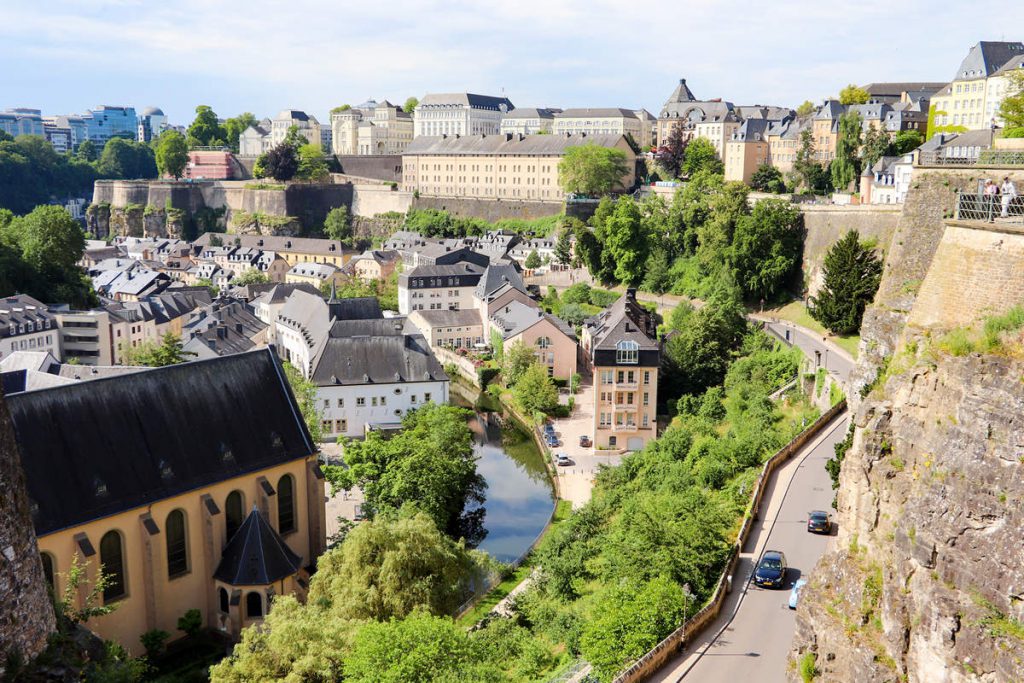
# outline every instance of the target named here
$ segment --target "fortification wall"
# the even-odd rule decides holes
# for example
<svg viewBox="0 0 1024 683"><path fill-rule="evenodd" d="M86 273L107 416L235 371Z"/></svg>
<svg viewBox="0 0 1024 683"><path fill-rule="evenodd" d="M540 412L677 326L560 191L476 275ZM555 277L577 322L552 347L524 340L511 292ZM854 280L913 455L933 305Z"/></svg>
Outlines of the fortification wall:
<svg viewBox="0 0 1024 683"><path fill-rule="evenodd" d="M353 184L353 192L351 210L353 216L370 217L391 212L406 213L412 204L413 197L411 192L393 190L389 185L377 185L361 183Z"/></svg>
<svg viewBox="0 0 1024 683"><path fill-rule="evenodd" d="M420 209L435 209L447 211L453 215L470 218L478 218L491 222L504 219L532 219L555 215L563 212L563 204L559 202L546 202L515 200L495 200L464 198L419 196L413 198L411 208Z"/></svg>
<svg viewBox="0 0 1024 683"><path fill-rule="evenodd" d="M810 294L815 294L822 284L823 276L822 270L824 258L830 248L850 230L856 230L863 241L873 240L882 250L887 252L901 214L902 206L834 206L800 205L806 231L802 266L806 286Z"/></svg>
<svg viewBox="0 0 1024 683"><path fill-rule="evenodd" d="M402 177L402 155L341 155L336 157L340 167L340 172L347 175L389 181L400 182Z"/></svg>
<svg viewBox="0 0 1024 683"><path fill-rule="evenodd" d="M44 576L32 520L25 479L10 417L4 398L0 394L0 675L9 657L32 658L45 648L48 635L56 629L55 617Z"/></svg>

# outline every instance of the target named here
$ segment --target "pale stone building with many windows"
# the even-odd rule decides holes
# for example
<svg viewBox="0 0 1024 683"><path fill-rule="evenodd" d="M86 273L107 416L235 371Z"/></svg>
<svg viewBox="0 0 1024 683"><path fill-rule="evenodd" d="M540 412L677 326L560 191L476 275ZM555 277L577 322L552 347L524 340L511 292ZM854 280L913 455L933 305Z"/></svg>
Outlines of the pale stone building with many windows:
<svg viewBox="0 0 1024 683"><path fill-rule="evenodd" d="M419 102L414 111L414 136L469 135L497 135L500 131L500 123L504 115L515 108L507 98L467 93L444 93L442 94L427 94Z"/></svg>
<svg viewBox="0 0 1024 683"><path fill-rule="evenodd" d="M968 54L961 63L953 80L933 97L936 112L935 121L936 126L961 127L966 130L977 130L991 127L996 121L999 106L1006 93L1006 72L1021 67L1024 62L1024 44L1018 41L1010 42L981 41L970 48Z"/></svg>
<svg viewBox="0 0 1024 683"><path fill-rule="evenodd" d="M413 139L414 129L413 117L402 109L386 100L380 103L371 100L352 108L331 113L331 123L333 152L338 155L400 155Z"/></svg>
<svg viewBox="0 0 1024 683"><path fill-rule="evenodd" d="M563 111L554 116L553 130L555 134L620 135L631 135L637 144L642 144L644 133L640 120L633 111L621 108L576 108Z"/></svg>

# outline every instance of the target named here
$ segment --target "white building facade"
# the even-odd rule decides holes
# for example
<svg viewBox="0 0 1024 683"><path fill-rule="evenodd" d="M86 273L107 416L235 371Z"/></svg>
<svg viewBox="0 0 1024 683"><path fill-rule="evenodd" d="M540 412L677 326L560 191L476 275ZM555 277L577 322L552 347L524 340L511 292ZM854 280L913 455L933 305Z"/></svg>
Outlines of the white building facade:
<svg viewBox="0 0 1024 683"><path fill-rule="evenodd" d="M501 121L506 112L513 111L514 107L507 98L465 93L428 94L419 102L414 112L414 136L495 135L499 133Z"/></svg>

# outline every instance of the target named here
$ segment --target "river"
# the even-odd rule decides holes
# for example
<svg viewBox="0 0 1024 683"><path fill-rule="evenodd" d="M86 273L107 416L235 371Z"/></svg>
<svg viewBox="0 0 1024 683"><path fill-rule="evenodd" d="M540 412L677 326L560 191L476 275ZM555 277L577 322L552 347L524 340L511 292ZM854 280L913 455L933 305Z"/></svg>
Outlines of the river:
<svg viewBox="0 0 1024 683"><path fill-rule="evenodd" d="M474 436L474 451L478 457L477 466L486 483L483 524L486 535L478 547L502 562L514 562L527 551L548 522L555 505L555 493L541 453L528 433L511 420L500 426L501 418L493 411L499 406L489 395L480 395L473 403L463 394L471 390L460 386L457 390L453 383L452 402L475 411L468 421Z"/></svg>

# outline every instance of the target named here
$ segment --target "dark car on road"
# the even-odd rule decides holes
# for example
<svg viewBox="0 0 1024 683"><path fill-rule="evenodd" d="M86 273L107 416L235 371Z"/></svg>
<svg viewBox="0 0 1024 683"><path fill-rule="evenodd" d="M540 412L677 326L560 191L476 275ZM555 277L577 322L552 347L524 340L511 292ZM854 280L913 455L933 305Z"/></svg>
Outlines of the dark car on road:
<svg viewBox="0 0 1024 683"><path fill-rule="evenodd" d="M549 447L556 447L560 445L560 444L557 438L554 434L546 434L546 442Z"/></svg>
<svg viewBox="0 0 1024 683"><path fill-rule="evenodd" d="M819 510L815 510L808 513L807 531L812 533L829 534L831 531L831 519L828 512Z"/></svg>
<svg viewBox="0 0 1024 683"><path fill-rule="evenodd" d="M763 555L755 570L753 579L755 584L762 587L777 588L784 587L787 568L786 556L780 551L766 550Z"/></svg>
<svg viewBox="0 0 1024 683"><path fill-rule="evenodd" d="M591 440L589 436L585 435L581 435L579 439L579 446L583 448L588 448L592 446Z"/></svg>

